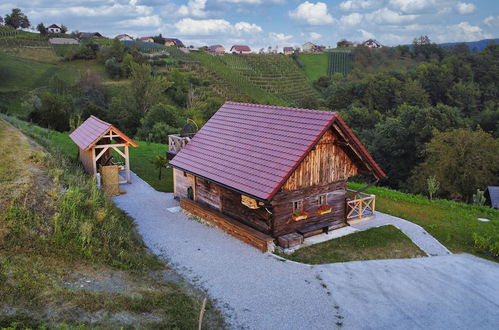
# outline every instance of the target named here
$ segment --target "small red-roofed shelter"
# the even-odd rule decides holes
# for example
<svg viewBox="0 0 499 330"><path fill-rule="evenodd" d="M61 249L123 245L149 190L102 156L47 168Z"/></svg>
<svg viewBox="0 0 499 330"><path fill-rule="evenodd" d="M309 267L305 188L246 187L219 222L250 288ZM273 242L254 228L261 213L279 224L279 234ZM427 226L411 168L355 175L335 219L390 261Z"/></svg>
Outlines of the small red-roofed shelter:
<svg viewBox="0 0 499 330"><path fill-rule="evenodd" d="M87 172L92 175L97 175L99 165L107 165L111 158L111 150L113 150L125 159L124 169L126 174L126 181L121 183L131 183L130 167L129 160L129 146L137 147L139 145L111 124L101 120L92 115L69 135L72 140L79 147L79 158Z"/></svg>
<svg viewBox="0 0 499 330"><path fill-rule="evenodd" d="M174 169L174 195L182 200L181 204L203 218L214 219L213 211L222 214L223 221L218 219L216 224L230 222L231 228L225 230L234 233L233 225L238 223L249 228L246 232L260 232L274 239L291 234L308 235L346 226L349 220L363 218L368 210L371 216L374 212L374 195L360 197L359 192L347 197L346 183L349 178L360 174L372 176L378 180L385 178L385 174L354 135L337 113L285 107L226 102L188 143L175 152L170 164ZM208 208L199 211L199 205Z"/></svg>

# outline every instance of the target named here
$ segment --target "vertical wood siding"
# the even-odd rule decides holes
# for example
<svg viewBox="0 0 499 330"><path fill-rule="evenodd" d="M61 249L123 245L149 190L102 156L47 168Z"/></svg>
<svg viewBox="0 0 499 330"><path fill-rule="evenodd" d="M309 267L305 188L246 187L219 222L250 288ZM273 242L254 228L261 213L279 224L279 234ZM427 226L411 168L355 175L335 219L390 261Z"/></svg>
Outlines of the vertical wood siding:
<svg viewBox="0 0 499 330"><path fill-rule="evenodd" d="M349 177L354 176L358 173L358 167L345 152L342 146L335 144L339 139L332 130L328 130L315 147L306 157L285 183L282 188L283 191L296 190L298 189L331 183L341 180L347 180Z"/></svg>

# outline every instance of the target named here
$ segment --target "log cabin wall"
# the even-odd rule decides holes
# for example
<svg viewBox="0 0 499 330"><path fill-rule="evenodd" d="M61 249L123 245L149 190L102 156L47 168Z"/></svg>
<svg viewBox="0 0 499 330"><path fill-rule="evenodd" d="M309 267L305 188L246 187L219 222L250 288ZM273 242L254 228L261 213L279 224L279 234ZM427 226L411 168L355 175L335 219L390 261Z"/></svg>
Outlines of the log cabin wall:
<svg viewBox="0 0 499 330"><path fill-rule="evenodd" d="M174 187L174 198L188 198L188 188L192 186L194 194L195 197L195 177L188 173L181 171L177 169L173 169Z"/></svg>
<svg viewBox="0 0 499 330"><path fill-rule="evenodd" d="M218 185L198 177L195 177L195 190L196 192L195 197L195 201L213 208L217 210L221 210L221 199L220 194L221 196L220 190L223 188Z"/></svg>
<svg viewBox="0 0 499 330"><path fill-rule="evenodd" d="M336 182L290 191L282 191L276 194L271 202L273 213L273 225L272 236L276 237L288 234L306 226L321 222L334 221L333 225L346 223L345 214L345 190L346 180L341 180ZM294 221L291 219L293 211L293 201L303 201L303 210L308 210L311 214L306 220ZM318 205L319 196L327 194L327 204L333 205L333 212L321 215L316 212Z"/></svg>
<svg viewBox="0 0 499 330"><path fill-rule="evenodd" d="M358 167L351 159L339 144L341 141L340 137L330 128L319 141L315 147L306 157L285 183L282 188L283 191L296 190L318 185L321 186L328 183L333 183L342 180L346 180L350 177L358 174Z"/></svg>
<svg viewBox="0 0 499 330"><path fill-rule="evenodd" d="M222 213L243 223L257 230L266 234L271 234L272 215L263 208L251 209L241 203L241 194L235 192L222 187L220 187L222 208Z"/></svg>

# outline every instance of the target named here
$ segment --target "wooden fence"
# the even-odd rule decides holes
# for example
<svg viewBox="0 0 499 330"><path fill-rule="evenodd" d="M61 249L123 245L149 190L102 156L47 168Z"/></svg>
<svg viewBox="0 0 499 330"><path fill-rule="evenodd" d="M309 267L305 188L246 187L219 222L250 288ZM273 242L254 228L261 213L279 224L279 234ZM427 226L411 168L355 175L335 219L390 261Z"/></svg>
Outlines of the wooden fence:
<svg viewBox="0 0 499 330"><path fill-rule="evenodd" d="M374 215L375 209L375 200L376 196L371 194L361 193L356 193L352 190L347 190L347 198L346 202L347 206L347 222L363 220L370 217Z"/></svg>

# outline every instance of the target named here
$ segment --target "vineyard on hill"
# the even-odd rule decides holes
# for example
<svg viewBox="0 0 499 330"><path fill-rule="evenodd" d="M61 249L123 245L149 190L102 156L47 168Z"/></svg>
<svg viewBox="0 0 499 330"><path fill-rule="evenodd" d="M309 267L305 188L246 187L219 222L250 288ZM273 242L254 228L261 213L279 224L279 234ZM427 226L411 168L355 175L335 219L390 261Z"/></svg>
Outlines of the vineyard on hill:
<svg viewBox="0 0 499 330"><path fill-rule="evenodd" d="M301 106L304 100L309 100L318 101L320 97L316 90L315 91L302 71L291 58L280 55L234 55L228 54L221 56L213 56L203 53L193 53L192 56L222 79L238 89L243 91L251 97L258 100L278 105L286 105Z"/></svg>
<svg viewBox="0 0 499 330"><path fill-rule="evenodd" d="M328 52L328 67L327 71L329 76L333 75L335 73L342 73L343 75L347 75L351 72L352 68L352 58L351 51L347 50L348 51L332 51Z"/></svg>

